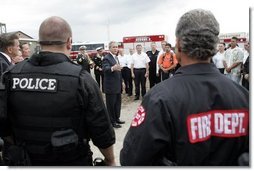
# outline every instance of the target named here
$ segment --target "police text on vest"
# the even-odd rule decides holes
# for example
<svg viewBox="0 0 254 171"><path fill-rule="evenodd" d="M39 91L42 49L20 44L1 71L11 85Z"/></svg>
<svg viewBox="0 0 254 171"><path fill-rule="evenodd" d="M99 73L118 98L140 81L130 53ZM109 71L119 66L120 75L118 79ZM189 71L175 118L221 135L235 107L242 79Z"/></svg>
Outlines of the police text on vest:
<svg viewBox="0 0 254 171"><path fill-rule="evenodd" d="M12 90L18 90L35 91L52 92L56 92L57 88L57 81L56 79L44 78L21 78L16 77L12 78Z"/></svg>
<svg viewBox="0 0 254 171"><path fill-rule="evenodd" d="M212 136L223 137L237 137L247 135L248 131L249 114L248 110L219 110L215 111L211 111L203 113L189 115L187 119L187 126L189 138L190 143L194 143L204 141L208 139Z"/></svg>

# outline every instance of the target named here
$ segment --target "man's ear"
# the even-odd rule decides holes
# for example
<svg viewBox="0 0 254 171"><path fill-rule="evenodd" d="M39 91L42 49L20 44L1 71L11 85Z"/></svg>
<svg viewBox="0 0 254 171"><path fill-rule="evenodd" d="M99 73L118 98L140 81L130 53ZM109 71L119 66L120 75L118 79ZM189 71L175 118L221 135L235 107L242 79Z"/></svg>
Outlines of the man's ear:
<svg viewBox="0 0 254 171"><path fill-rule="evenodd" d="M8 54L12 54L13 51L12 46L8 46L7 49Z"/></svg>
<svg viewBox="0 0 254 171"><path fill-rule="evenodd" d="M181 52L180 40L177 38L176 37L176 41L175 48L177 48L177 51L180 52Z"/></svg>
<svg viewBox="0 0 254 171"><path fill-rule="evenodd" d="M67 49L70 50L71 50L72 46L72 37L69 37L67 40Z"/></svg>
<svg viewBox="0 0 254 171"><path fill-rule="evenodd" d="M180 65L182 65L181 61L182 63L182 61L181 57L182 58L181 48L180 44L180 40L177 38L176 37L175 51L176 57Z"/></svg>

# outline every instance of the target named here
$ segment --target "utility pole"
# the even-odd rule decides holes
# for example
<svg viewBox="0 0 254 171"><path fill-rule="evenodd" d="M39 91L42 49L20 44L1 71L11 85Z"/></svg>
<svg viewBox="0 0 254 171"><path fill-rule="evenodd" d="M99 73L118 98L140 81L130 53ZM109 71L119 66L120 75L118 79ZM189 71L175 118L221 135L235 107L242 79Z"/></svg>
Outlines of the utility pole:
<svg viewBox="0 0 254 171"><path fill-rule="evenodd" d="M110 40L110 22L109 17L108 15L107 24L107 36L109 42Z"/></svg>

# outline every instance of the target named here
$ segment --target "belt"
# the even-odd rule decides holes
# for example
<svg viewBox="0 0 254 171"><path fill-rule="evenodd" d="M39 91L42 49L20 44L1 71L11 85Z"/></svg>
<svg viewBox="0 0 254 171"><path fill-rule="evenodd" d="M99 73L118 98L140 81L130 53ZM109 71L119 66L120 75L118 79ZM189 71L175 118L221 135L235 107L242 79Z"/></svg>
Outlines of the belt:
<svg viewBox="0 0 254 171"><path fill-rule="evenodd" d="M145 68L134 68L134 70L143 70L147 68Z"/></svg>

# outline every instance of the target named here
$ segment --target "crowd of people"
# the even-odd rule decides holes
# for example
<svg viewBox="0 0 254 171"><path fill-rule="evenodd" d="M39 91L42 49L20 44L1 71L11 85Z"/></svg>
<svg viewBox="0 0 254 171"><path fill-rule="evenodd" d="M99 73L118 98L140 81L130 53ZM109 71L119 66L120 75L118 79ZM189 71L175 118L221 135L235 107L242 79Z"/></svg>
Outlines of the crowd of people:
<svg viewBox="0 0 254 171"><path fill-rule="evenodd" d="M249 53L250 46L248 41L244 46L244 51L237 46L237 38L233 37L229 48L225 50L225 44L218 42L219 24L213 14L209 11L197 9L186 12L179 20L176 29L176 44L173 51L171 44L165 41L161 42L161 50L157 49L156 43L151 42L151 51L143 52L142 44L137 44L135 49L129 49L129 54L124 54L124 50L118 48L118 43L112 40L109 44L109 52L105 55L101 46L96 49L97 55L92 58L86 52L86 46L79 47L80 52L77 57L77 64L69 59L72 41L72 31L70 25L62 18L56 16L45 19L41 24L39 30L39 41L41 48L40 53L30 54L29 44L19 44L19 38L16 34L5 33L0 35L0 69L1 73L0 96L0 135L4 143L2 153L4 165L69 166L93 166L93 159L89 143L90 139L104 156L104 165L115 166L114 145L116 140L114 128L121 128L125 121L121 120L121 94L125 93L129 96L135 96L134 100L142 100L124 140L122 149L120 153L120 161L122 166L147 166L151 165L184 166L222 166L249 165ZM146 82L149 78L150 90L146 90ZM95 79L91 76L91 69L94 69ZM103 101L102 92L105 93L106 101ZM133 81L135 86L135 95L133 92Z"/></svg>
<svg viewBox="0 0 254 171"><path fill-rule="evenodd" d="M126 93L129 97L133 95L133 81L135 86L135 100L138 100L140 96L140 86L142 98L145 94L146 90L146 80L148 77L150 89L155 85L173 76L175 72L180 66L178 62L174 51L171 45L165 41L161 41L161 49L158 49L155 42L151 42L151 50L144 53L142 50L142 45L138 44L135 49L129 48L129 54L125 54L123 49L119 48L117 54L121 68L122 82L122 93ZM244 48L240 48L237 43L238 39L233 36L227 48L225 43L218 43L217 48L217 52L211 59L211 63L214 63L221 73L225 75L229 78L243 86L249 90L249 54L250 48L249 41L244 42ZM87 70L90 74L90 70L94 68L94 74L99 87L102 87L102 92L104 92L103 84L104 82L102 66L102 61L105 55L106 51L101 47L96 49L98 55L91 57L86 53L85 58L88 60L82 63L79 62L81 53L85 53L81 49L86 47L82 46L80 48L80 53L77 57L78 63L82 65L86 65Z"/></svg>
<svg viewBox="0 0 254 171"><path fill-rule="evenodd" d="M239 47L237 43L238 41L237 37L232 37L231 42L227 48L225 47L225 43L219 43L218 46L218 52L213 56L212 61L220 71L221 73L226 75L227 77L236 82L240 84L249 90L249 64L250 46L249 41L245 42L244 44L244 48L242 49Z"/></svg>

